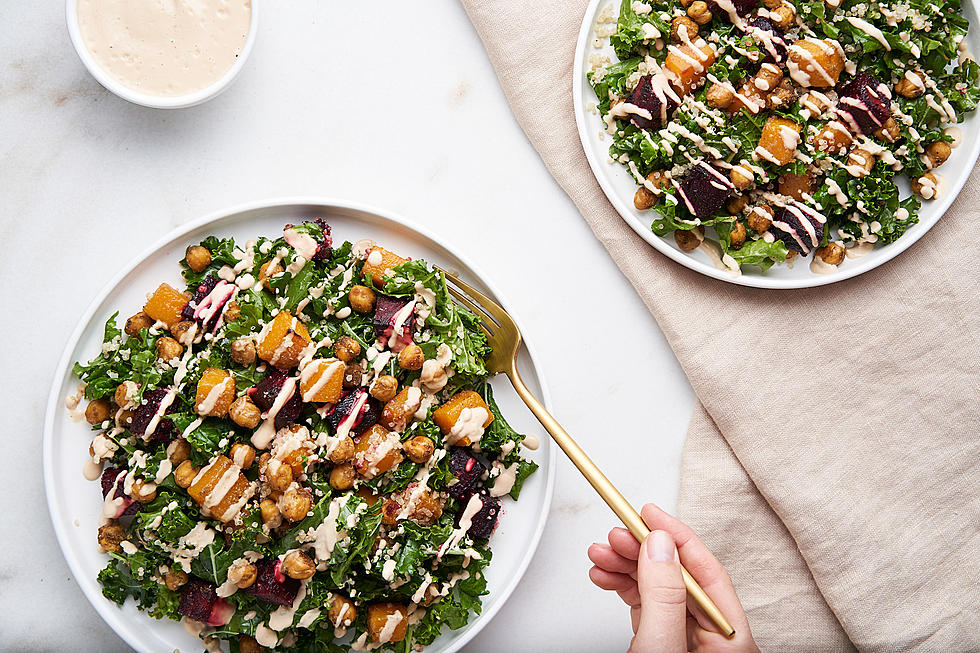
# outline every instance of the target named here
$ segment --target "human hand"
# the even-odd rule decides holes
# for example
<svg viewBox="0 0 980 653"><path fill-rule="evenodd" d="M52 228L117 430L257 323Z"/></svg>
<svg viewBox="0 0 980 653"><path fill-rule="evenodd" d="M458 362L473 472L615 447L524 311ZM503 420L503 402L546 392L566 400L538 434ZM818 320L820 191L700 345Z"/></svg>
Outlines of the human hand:
<svg viewBox="0 0 980 653"><path fill-rule="evenodd" d="M602 589L616 591L630 609L634 637L629 648L630 653L758 653L759 649L753 640L745 614L728 573L688 526L651 503L641 509L643 519L652 531L641 545L625 528L613 528L608 535L608 544L592 544L587 553L594 564L589 573L591 581ZM698 607L688 600L680 569L681 562L711 598L736 630L735 636L730 639L720 633Z"/></svg>

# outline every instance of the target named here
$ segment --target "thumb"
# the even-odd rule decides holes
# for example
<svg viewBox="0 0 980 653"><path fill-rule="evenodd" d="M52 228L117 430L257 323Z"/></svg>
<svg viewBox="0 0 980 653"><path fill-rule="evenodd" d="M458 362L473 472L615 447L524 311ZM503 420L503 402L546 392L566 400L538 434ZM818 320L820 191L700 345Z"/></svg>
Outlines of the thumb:
<svg viewBox="0 0 980 653"><path fill-rule="evenodd" d="M665 531L655 530L648 535L642 544L638 559L637 581L641 602L641 615L634 639L630 649L632 653L677 653L687 651L686 624L686 592L676 551L676 546L671 535Z"/></svg>

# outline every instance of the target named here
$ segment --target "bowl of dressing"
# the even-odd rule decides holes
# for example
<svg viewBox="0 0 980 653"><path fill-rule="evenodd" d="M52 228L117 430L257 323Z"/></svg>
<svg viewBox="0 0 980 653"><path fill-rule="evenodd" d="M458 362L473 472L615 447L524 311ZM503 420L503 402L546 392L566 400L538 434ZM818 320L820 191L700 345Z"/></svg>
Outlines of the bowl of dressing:
<svg viewBox="0 0 980 653"><path fill-rule="evenodd" d="M231 84L243 67L254 44L257 30L257 0L67 0L67 25L72 42L81 60L96 80L115 95L139 105L155 108L180 108L194 106L217 96Z"/></svg>

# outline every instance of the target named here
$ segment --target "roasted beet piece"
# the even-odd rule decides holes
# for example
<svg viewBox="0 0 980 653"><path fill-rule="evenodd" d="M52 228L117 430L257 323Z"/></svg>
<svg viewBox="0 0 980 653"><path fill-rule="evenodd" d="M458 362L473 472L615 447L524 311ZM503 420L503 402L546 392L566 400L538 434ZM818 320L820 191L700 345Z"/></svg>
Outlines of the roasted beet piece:
<svg viewBox="0 0 980 653"><path fill-rule="evenodd" d="M236 608L234 604L219 596L212 606L210 614L206 623L211 626L223 626L229 623L234 615Z"/></svg>
<svg viewBox="0 0 980 653"><path fill-rule="evenodd" d="M818 246L823 237L825 217L807 205L794 201L782 208L773 221L769 230L787 246L786 247L806 255Z"/></svg>
<svg viewBox="0 0 980 653"><path fill-rule="evenodd" d="M182 317L186 320L190 320L194 319L195 307L199 305L200 301L212 291L219 280L218 277L212 274L205 277L195 290L193 298L187 304L182 311Z"/></svg>
<svg viewBox="0 0 980 653"><path fill-rule="evenodd" d="M332 241L331 228L322 217L318 217L311 220L307 220L302 224L315 224L319 230L318 236L313 236L318 244L317 249L310 260L317 261L324 260L330 257L332 250ZM291 229L297 225L291 224L286 224L284 229Z"/></svg>
<svg viewBox="0 0 980 653"><path fill-rule="evenodd" d="M868 72L861 72L840 90L841 99L838 108L838 113L853 130L870 136L884 125L891 113L889 88Z"/></svg>
<svg viewBox="0 0 980 653"><path fill-rule="evenodd" d="M373 320L373 326L376 337L390 339L401 311L407 306L410 300L384 295L378 295ZM398 352L412 342L415 322L414 317L414 310L401 320L401 327L395 343L391 347L391 351Z"/></svg>
<svg viewBox="0 0 980 653"><path fill-rule="evenodd" d="M470 453L468 449L461 447L455 447L450 450L450 457L448 466L449 470L456 478L458 482L450 486L446 489L452 498L461 501L476 490L476 486L487 471L487 467Z"/></svg>
<svg viewBox="0 0 980 653"><path fill-rule="evenodd" d="M369 396L365 389L354 389L343 394L332 411L327 416L327 420L334 432L336 432L340 424L355 408L359 409L359 414L350 430L350 435L359 435L375 424L381 416L381 404Z"/></svg>
<svg viewBox="0 0 980 653"><path fill-rule="evenodd" d="M660 89L654 84L653 75L642 76L628 99L629 103L648 111L652 115L650 119L633 114L630 116L633 124L642 129L658 129L668 122L678 104L670 97L671 92Z"/></svg>
<svg viewBox="0 0 980 653"><path fill-rule="evenodd" d="M496 526L499 515L501 502L499 498L491 497L486 490L481 490L478 496L481 503L481 509L471 518L471 525L467 532L471 535L480 538L489 538L491 534Z"/></svg>
<svg viewBox="0 0 980 653"><path fill-rule="evenodd" d="M116 487L113 497L122 499L122 503L117 510L116 514L110 516L117 519L123 517L133 515L140 511L141 507L140 503L136 502L126 495L124 489L124 483L120 482ZM109 467L104 470L101 479L101 485L103 498L107 497L108 493L112 490L118 476L126 470L121 468Z"/></svg>
<svg viewBox="0 0 980 653"><path fill-rule="evenodd" d="M762 63L781 63L786 59L787 49L787 43L781 30L777 27L767 17L757 17L751 21L749 32L759 44L766 55Z"/></svg>
<svg viewBox="0 0 980 653"><path fill-rule="evenodd" d="M726 202L735 188L727 177L708 164L702 161L692 168L682 182L679 189L683 202L692 215L701 219L707 219L720 209Z"/></svg>
<svg viewBox="0 0 980 653"><path fill-rule="evenodd" d="M746 16L754 10L759 4L758 0L732 0L732 4L736 12L740 16ZM714 15L722 15L730 18L726 8L723 8L717 3L712 0L708 0L709 8Z"/></svg>
<svg viewBox="0 0 980 653"><path fill-rule="evenodd" d="M137 436L144 437L163 400L168 394L168 390L164 388L157 388L143 393L143 401L134 411L130 427L131 432ZM149 439L167 441L171 440L174 434L174 427L172 421L166 418L161 418L157 423ZM177 411L176 401L172 401L163 414L169 414Z"/></svg>
<svg viewBox="0 0 980 653"><path fill-rule="evenodd" d="M278 570L282 561L277 560L264 559L256 562L257 572L257 578L253 585L240 591L262 600L282 606L288 606L292 604L300 587L300 581L289 577Z"/></svg>
<svg viewBox="0 0 980 653"><path fill-rule="evenodd" d="M178 612L189 619L205 623L209 621L213 608L218 600L215 586L211 584L192 576L181 590Z"/></svg>
<svg viewBox="0 0 980 653"><path fill-rule="evenodd" d="M247 390L246 393L256 406L264 413L271 409L283 388L289 375L275 367L270 367L265 377L255 386ZM302 398L298 387L294 387L293 393L276 415L274 424L277 430L295 422L302 412Z"/></svg>
<svg viewBox="0 0 980 653"><path fill-rule="evenodd" d="M236 293L237 287L233 284L221 279L214 275L208 275L196 289L193 297L184 308L182 312L182 317L187 320L196 320L201 326L204 331L214 331L219 325L224 307Z"/></svg>

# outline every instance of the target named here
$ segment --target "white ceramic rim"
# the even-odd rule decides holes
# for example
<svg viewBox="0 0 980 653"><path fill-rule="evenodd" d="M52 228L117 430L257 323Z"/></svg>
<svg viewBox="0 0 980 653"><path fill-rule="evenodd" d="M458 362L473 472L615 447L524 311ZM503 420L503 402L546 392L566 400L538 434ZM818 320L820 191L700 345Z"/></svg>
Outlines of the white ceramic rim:
<svg viewBox="0 0 980 653"><path fill-rule="evenodd" d="M64 378L73 362L73 352L101 304L123 279L151 255L195 230L248 211L277 207L322 205L325 209L349 209L370 213L401 225L441 247L465 264L477 278L505 308L510 305L481 270L440 237L414 222L394 213L365 204L340 199L311 196L290 196L250 202L213 212L174 229L142 252L111 278L91 302L68 339L56 369L47 401L42 439L42 461L46 500L57 540L75 581L93 607L118 636L131 645L124 626L127 616L104 599L96 584L82 574L82 566L63 527L67 522L54 497L53 434L55 419L65 411L61 393ZM557 446L550 446L545 479L542 505L535 529L514 575L497 594L498 600L469 623L454 644L444 653L454 653L470 642L495 615L504 604L524 575L537 549L550 512L556 476ZM518 316L511 314L520 330L540 386L543 404L551 410L551 396L532 344Z"/></svg>
<svg viewBox="0 0 980 653"><path fill-rule="evenodd" d="M832 274L812 274L802 278L779 279L752 272L734 277L669 245L664 238L656 235L649 226L652 220L642 221L636 215L630 198L624 198L616 191L605 169L607 165L603 157L589 146L589 131L597 129L600 124L585 108L583 100L585 90L588 86L584 64L586 49L589 45L589 38L600 4L611 0L591 0L586 10L580 30L575 53L573 76L573 105L581 144L593 173L604 193L622 218L633 230L656 249L673 260L697 272L732 284L769 289L789 289L813 287L834 283L865 273L893 259L917 242L946 212L959 194L980 154L980 138L973 138L969 145L965 142L959 147L969 147L967 172L946 185L946 193L932 205L934 213L927 219L923 219L898 240L882 248L874 259L867 258L850 261L856 265L847 266ZM978 121L979 109L966 119ZM971 32L980 28L976 21L971 20ZM973 5L972 0L964 0L964 6Z"/></svg>
<svg viewBox="0 0 980 653"><path fill-rule="evenodd" d="M79 57L91 75L105 88L119 97L137 105L152 108L165 109L188 108L205 102L219 95L231 85L243 68L253 48L256 39L258 20L258 6L262 0L250 0L251 10L249 29L244 45L236 60L224 75L212 84L195 92L175 97L157 96L131 89L115 79L99 65L87 48L82 37L78 21L77 8L78 0L66 0L66 15L68 31L73 45Z"/></svg>

